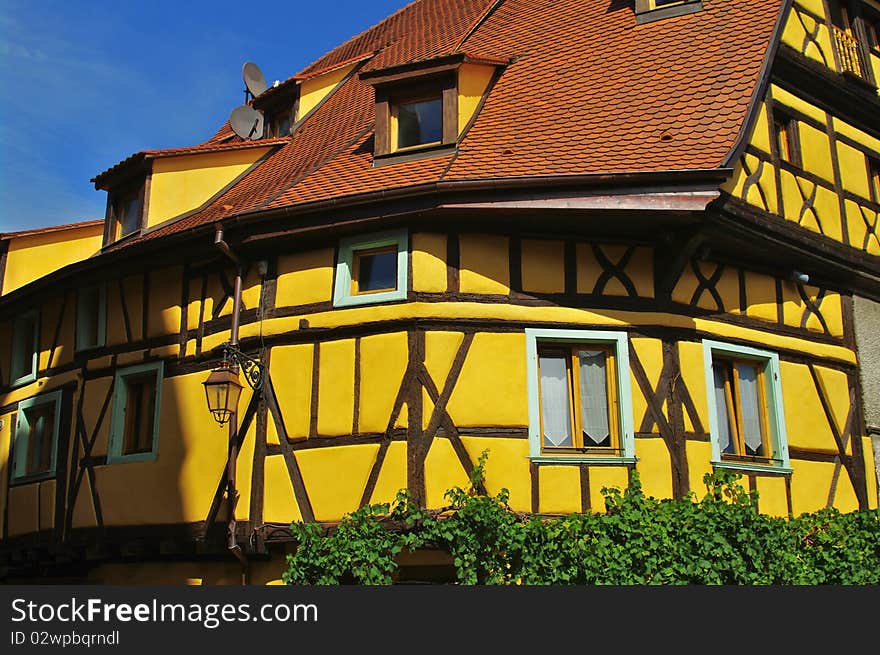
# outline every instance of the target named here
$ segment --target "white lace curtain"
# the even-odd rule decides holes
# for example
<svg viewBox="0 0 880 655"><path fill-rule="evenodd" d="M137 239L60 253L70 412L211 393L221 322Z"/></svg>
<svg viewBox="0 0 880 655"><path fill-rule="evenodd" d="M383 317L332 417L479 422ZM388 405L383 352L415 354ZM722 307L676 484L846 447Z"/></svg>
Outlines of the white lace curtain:
<svg viewBox="0 0 880 655"><path fill-rule="evenodd" d="M568 358L564 353L554 354L544 354L539 357L542 419L545 445L553 447L573 446ZM593 446L606 440L610 434L608 408L607 371L607 355L605 351L583 351L578 352L578 373L581 392L580 399L581 422L584 435L584 446Z"/></svg>

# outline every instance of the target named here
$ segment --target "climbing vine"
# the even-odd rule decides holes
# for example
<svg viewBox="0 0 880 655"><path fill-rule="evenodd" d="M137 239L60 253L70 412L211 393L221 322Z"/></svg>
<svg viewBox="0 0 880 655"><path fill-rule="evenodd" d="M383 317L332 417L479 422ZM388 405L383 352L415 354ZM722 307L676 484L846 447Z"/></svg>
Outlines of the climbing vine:
<svg viewBox="0 0 880 655"><path fill-rule="evenodd" d="M413 504L405 490L398 493L394 503L365 506L344 517L339 525L329 530L317 524L296 522L291 525L297 549L288 556L283 582L294 585L393 584L400 554L424 548L439 549L449 554L458 584L527 585L568 584L592 585L703 584L752 585L787 584L834 584L857 585L880 583L880 513L876 509L845 514L831 508L789 519L759 514L756 493L743 490L737 474L722 470L705 476L706 493L699 501L693 493L684 499L657 499L644 495L636 472L627 489L603 488L606 512L544 518L511 510L506 489L493 496L482 491L487 453L483 453L471 474L469 489L453 488L446 492L447 507L428 511Z"/></svg>

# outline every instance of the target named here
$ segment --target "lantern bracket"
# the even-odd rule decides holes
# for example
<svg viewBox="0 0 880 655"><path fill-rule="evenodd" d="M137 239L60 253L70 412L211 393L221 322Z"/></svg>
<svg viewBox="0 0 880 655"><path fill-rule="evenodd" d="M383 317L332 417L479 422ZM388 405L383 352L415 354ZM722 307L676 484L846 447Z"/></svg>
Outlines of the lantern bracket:
<svg viewBox="0 0 880 655"><path fill-rule="evenodd" d="M246 381L252 390L257 391L261 391L264 379L265 367L263 363L247 355L234 345L230 343L224 344L223 360L233 365L237 365L243 372Z"/></svg>

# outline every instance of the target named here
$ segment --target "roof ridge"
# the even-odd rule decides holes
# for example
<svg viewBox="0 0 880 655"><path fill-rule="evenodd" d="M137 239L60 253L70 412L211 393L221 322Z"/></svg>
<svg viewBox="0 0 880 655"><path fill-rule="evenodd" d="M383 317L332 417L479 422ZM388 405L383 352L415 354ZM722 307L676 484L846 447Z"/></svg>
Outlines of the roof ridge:
<svg viewBox="0 0 880 655"><path fill-rule="evenodd" d="M307 70L334 52L343 48L353 41L365 35L369 32L390 21L413 6L427 0L413 0L375 24L369 26L336 46L325 52L299 71L295 76L305 75Z"/></svg>
<svg viewBox="0 0 880 655"><path fill-rule="evenodd" d="M484 23L505 0L495 0L492 4L487 7L475 20L468 29L452 51L454 53L459 52L466 42Z"/></svg>

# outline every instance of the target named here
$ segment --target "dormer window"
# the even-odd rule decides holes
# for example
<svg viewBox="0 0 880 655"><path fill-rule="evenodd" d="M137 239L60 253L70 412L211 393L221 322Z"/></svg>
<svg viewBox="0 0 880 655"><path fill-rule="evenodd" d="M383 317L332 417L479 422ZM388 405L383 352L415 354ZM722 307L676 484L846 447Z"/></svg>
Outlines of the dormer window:
<svg viewBox="0 0 880 655"><path fill-rule="evenodd" d="M359 73L361 80L375 88L374 166L444 155L454 152L457 143L473 120L499 66L507 65L508 61L474 58L462 53Z"/></svg>
<svg viewBox="0 0 880 655"><path fill-rule="evenodd" d="M376 110L375 153L377 157L399 155L414 159L453 151L458 137L458 99L455 73L451 72L419 79L409 79L376 86ZM398 156L391 161L399 161Z"/></svg>
<svg viewBox="0 0 880 655"><path fill-rule="evenodd" d="M395 104L392 108L392 134L396 133L394 149L399 150L409 147L440 144L443 139L443 116L442 97L439 95L432 98L428 98Z"/></svg>
<svg viewBox="0 0 880 655"><path fill-rule="evenodd" d="M635 0L635 11L637 24L642 24L673 17L702 11L702 0Z"/></svg>
<svg viewBox="0 0 880 655"><path fill-rule="evenodd" d="M108 241L115 241L138 231L141 227L143 212L143 204L144 186L139 186L123 191L111 192L110 211L111 215L110 228L111 232Z"/></svg>
<svg viewBox="0 0 880 655"><path fill-rule="evenodd" d="M286 137L290 136L292 127L295 121L295 111L298 100L298 84L292 79L272 87L253 100L253 108L263 113L265 120L265 138L271 138Z"/></svg>
<svg viewBox="0 0 880 655"><path fill-rule="evenodd" d="M290 136L291 131L293 111L291 107L284 110L280 110L270 115L269 127L267 137L285 137Z"/></svg>
<svg viewBox="0 0 880 655"><path fill-rule="evenodd" d="M291 122L291 112L285 112L276 117L273 121L272 130L274 136L278 137L287 136L290 134Z"/></svg>

